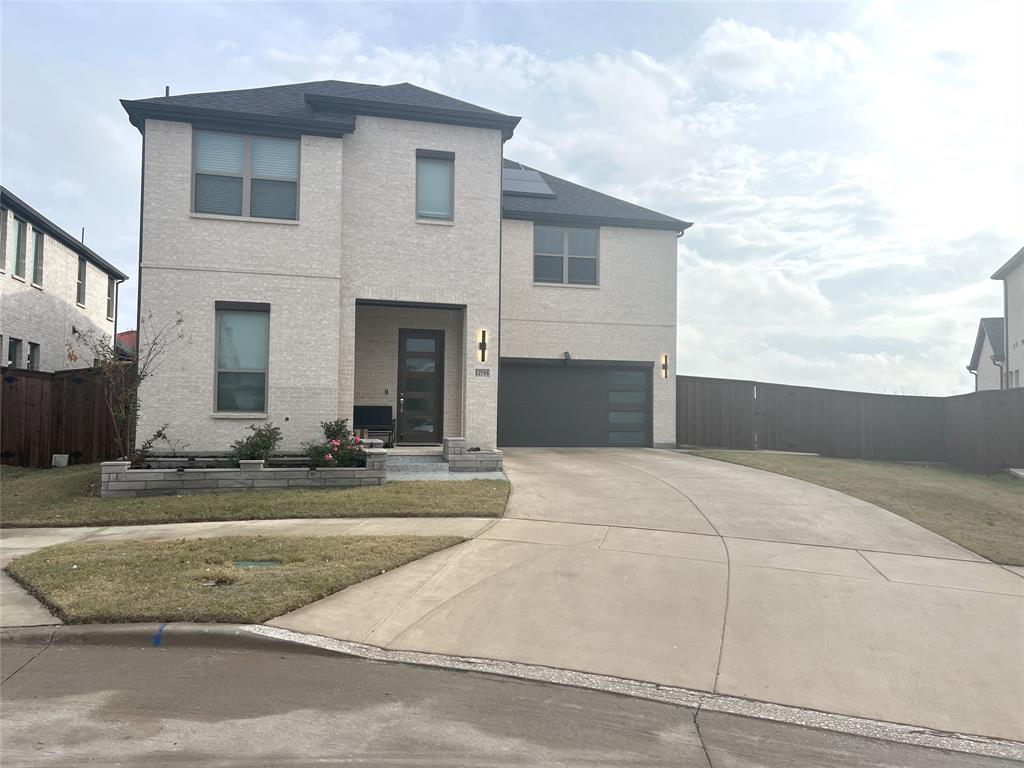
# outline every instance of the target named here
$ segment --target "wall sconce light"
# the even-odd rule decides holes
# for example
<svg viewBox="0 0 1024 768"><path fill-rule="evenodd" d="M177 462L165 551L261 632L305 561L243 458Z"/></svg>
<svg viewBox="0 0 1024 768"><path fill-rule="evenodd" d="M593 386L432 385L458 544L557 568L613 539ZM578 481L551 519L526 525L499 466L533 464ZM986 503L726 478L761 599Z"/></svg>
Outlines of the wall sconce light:
<svg viewBox="0 0 1024 768"><path fill-rule="evenodd" d="M480 340L478 344L479 356L479 361L482 363L486 362L487 348L488 348L487 341L487 334L486 330L480 330Z"/></svg>
<svg viewBox="0 0 1024 768"><path fill-rule="evenodd" d="M669 376L669 355L665 353L662 357L662 363L661 367L662 373L662 377L666 380Z"/></svg>

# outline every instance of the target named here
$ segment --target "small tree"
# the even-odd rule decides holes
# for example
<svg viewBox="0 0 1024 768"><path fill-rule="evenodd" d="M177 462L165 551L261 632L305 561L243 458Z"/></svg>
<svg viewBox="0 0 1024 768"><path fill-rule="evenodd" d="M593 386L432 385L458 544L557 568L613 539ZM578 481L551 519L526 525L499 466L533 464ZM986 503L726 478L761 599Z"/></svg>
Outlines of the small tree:
<svg viewBox="0 0 1024 768"><path fill-rule="evenodd" d="M123 359L107 335L93 328L83 330L73 326L66 359L73 364L84 356L92 359L100 380L104 401L112 423L119 454L124 460L134 457L138 410L138 393L142 383L155 374L166 360L173 347L191 340L185 335L183 314L178 310L174 318L158 326L151 312L141 320L135 354L130 359Z"/></svg>

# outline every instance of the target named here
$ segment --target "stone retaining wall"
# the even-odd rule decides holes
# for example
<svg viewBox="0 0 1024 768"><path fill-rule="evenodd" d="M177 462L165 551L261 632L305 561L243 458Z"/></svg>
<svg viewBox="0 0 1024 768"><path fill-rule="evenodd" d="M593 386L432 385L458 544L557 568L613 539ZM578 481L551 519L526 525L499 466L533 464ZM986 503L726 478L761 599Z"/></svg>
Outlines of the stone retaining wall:
<svg viewBox="0 0 1024 768"><path fill-rule="evenodd" d="M381 485L385 482L387 451L382 449L367 449L367 467L343 468L301 468L265 467L263 460L241 461L239 468L169 469L130 469L130 463L124 461L101 463L101 497L176 495L188 495L232 491L305 487L342 487L366 485Z"/></svg>
<svg viewBox="0 0 1024 768"><path fill-rule="evenodd" d="M502 451L496 449L471 451L466 448L466 439L461 437L443 437L442 458L448 463L450 472L472 472L501 471L503 467L503 456Z"/></svg>

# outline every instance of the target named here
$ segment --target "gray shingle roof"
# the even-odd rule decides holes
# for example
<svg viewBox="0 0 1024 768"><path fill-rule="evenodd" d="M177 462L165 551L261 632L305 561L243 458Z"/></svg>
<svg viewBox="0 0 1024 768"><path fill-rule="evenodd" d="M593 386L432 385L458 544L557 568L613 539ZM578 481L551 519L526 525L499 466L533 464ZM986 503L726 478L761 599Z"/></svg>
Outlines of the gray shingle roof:
<svg viewBox="0 0 1024 768"><path fill-rule="evenodd" d="M261 118L278 121L284 120L299 121L309 124L322 124L328 131L332 126L345 128L355 114L392 114L410 119L437 117L447 117L449 122L479 123L503 128L509 137L520 118L507 115L407 83L376 85L330 80L237 90L187 94L122 101L134 123L138 124L137 113L180 111L196 110L201 113L225 113L237 117Z"/></svg>
<svg viewBox="0 0 1024 768"><path fill-rule="evenodd" d="M972 372L977 370L981 355L984 339L987 335L996 361L1002 361L1005 356L1005 323L1004 318L981 318L975 344L968 370Z"/></svg>
<svg viewBox="0 0 1024 768"><path fill-rule="evenodd" d="M554 197L530 197L507 194L503 196L503 214L505 218L524 219L540 222L585 224L674 230L680 232L690 227L691 223L659 213L551 175L538 170L538 172L554 193ZM536 170L517 162L506 159L502 162L505 168Z"/></svg>

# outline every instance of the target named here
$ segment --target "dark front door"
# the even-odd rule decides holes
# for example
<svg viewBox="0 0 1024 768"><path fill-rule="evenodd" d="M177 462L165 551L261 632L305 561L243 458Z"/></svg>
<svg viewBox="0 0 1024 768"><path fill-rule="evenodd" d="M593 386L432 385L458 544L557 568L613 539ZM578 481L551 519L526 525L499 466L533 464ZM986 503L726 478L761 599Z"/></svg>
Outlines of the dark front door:
<svg viewBox="0 0 1024 768"><path fill-rule="evenodd" d="M398 440L405 443L438 443L442 440L444 335L442 331L401 329L399 333L398 380L398 415L397 422Z"/></svg>

